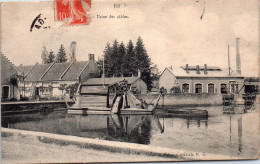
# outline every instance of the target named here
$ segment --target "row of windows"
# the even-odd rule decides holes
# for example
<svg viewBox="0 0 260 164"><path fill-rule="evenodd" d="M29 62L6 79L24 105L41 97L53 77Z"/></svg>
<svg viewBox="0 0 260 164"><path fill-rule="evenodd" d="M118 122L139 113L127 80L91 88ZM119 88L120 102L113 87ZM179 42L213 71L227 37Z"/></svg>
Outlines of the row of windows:
<svg viewBox="0 0 260 164"><path fill-rule="evenodd" d="M182 93L189 93L190 88L189 85L190 84L184 83L186 84L182 84ZM208 93L215 93L215 85L211 83L212 84L209 84L207 85L208 89ZM202 93L202 84L195 84L195 93ZM220 87L220 92L224 94L225 93L227 93L227 85L225 84L221 84Z"/></svg>

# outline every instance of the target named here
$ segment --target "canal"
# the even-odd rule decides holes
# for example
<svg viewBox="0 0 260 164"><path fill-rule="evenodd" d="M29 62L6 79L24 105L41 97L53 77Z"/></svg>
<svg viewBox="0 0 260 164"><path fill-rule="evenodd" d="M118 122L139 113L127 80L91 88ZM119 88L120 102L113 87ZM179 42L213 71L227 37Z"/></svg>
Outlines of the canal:
<svg viewBox="0 0 260 164"><path fill-rule="evenodd" d="M53 111L41 113L25 114L20 115L2 116L2 127L35 131L92 138L96 138L115 141L135 143L149 145L185 150L196 152L202 152L218 154L244 158L251 158L257 155L259 147L259 104L246 112L243 107L238 107L234 109L235 113L231 114L223 114L223 106L197 107L193 108L207 110L210 116L206 117L176 117L172 115L161 114L147 115L75 115L69 114L65 111Z"/></svg>

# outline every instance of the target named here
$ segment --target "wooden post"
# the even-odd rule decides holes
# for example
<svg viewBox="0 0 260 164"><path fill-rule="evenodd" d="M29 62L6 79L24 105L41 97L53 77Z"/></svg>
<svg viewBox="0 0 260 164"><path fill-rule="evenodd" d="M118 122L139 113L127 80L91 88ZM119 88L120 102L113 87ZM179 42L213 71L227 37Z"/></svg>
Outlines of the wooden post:
<svg viewBox="0 0 260 164"><path fill-rule="evenodd" d="M163 98L162 107L164 107L164 92L163 94Z"/></svg>

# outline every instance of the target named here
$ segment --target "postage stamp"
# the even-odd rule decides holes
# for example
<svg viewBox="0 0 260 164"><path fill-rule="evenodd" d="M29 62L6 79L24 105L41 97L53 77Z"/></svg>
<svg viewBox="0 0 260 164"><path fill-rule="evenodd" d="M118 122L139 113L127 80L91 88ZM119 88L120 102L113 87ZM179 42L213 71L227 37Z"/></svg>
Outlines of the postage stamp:
<svg viewBox="0 0 260 164"><path fill-rule="evenodd" d="M55 2L55 6L56 10L55 11L55 15L56 21L60 21L64 22L64 25L86 25L90 23L91 22L91 18L88 13L90 11L91 5L91 0L56 0Z"/></svg>

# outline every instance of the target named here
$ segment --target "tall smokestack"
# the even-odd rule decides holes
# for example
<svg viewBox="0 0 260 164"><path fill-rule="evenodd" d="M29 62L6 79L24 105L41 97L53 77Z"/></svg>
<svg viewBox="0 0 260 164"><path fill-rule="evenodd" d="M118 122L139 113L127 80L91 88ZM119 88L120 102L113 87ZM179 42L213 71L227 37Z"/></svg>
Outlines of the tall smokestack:
<svg viewBox="0 0 260 164"><path fill-rule="evenodd" d="M239 49L239 38L236 38L236 70L240 75L241 73L241 63Z"/></svg>

